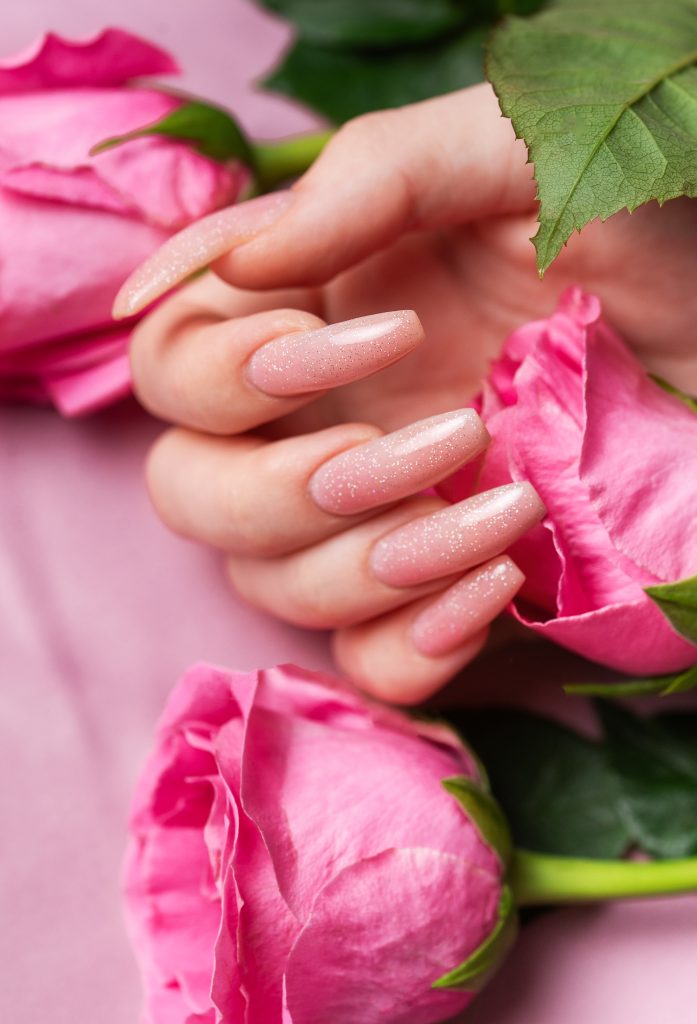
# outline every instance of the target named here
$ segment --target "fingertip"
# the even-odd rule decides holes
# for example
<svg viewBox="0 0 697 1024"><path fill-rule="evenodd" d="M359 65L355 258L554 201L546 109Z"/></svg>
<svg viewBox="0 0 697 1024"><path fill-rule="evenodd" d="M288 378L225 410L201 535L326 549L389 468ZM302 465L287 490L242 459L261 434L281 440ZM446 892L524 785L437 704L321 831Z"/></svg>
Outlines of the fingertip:
<svg viewBox="0 0 697 1024"><path fill-rule="evenodd" d="M191 275L219 259L230 250L249 241L278 221L287 210L295 198L290 190L270 193L212 213L189 225L168 239L162 246L131 273L118 292L112 308L112 316L118 320L135 315Z"/></svg>
<svg viewBox="0 0 697 1024"><path fill-rule="evenodd" d="M420 654L412 644L406 624L404 609L362 625L337 631L332 639L333 654L339 668L361 689L376 699L405 706L414 706L428 699L446 684L465 666L479 654L487 640L488 627L483 629L455 650L441 657L428 657ZM403 620L398 624L387 620Z"/></svg>

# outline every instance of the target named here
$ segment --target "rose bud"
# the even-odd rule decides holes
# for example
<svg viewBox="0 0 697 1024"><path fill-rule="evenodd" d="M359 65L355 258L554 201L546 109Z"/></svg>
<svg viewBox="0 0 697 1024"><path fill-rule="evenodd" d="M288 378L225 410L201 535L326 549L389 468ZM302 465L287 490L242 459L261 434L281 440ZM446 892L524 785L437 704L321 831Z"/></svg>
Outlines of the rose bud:
<svg viewBox="0 0 697 1024"><path fill-rule="evenodd" d="M90 149L108 137L120 136L163 119L184 101L150 87L128 84L144 75L176 73L178 65L165 51L127 32L111 28L91 40L72 42L49 33L21 55L2 62L0 69L0 262L3 283L0 292L0 397L53 403L66 415L87 412L129 392L128 348L129 326L111 324L111 305L122 281L174 231L214 209L235 201L249 174L241 165L214 162L174 138L139 137L91 156Z"/></svg>
<svg viewBox="0 0 697 1024"><path fill-rule="evenodd" d="M158 728L156 744L138 787L132 819L133 839L126 872L127 905L146 987L146 1020L154 1024L226 1021L272 1024L426 1024L445 1020L461 1012L506 950L516 925L509 894L501 882L509 850L506 828L481 779L474 757L445 726L421 724L363 701L326 678L289 666L241 675L202 665L191 670L174 690Z"/></svg>
<svg viewBox="0 0 697 1024"><path fill-rule="evenodd" d="M697 647L678 632L644 589L689 578L697 572L697 414L653 380L626 346L600 318L599 300L570 288L550 319L527 324L510 335L500 359L493 366L479 401L479 410L493 439L475 481L471 467L449 479L441 490L451 500L512 481L529 480L549 511L546 520L513 546L510 553L528 580L513 605L514 614L534 631L584 656L628 673L648 676L681 670L697 662Z"/></svg>

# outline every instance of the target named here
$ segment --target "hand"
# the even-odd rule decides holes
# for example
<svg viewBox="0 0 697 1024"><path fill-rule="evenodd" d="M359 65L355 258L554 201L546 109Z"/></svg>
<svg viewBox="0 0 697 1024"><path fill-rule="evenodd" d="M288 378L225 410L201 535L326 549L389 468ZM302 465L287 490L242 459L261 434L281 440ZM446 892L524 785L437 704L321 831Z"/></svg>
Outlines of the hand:
<svg viewBox="0 0 697 1024"><path fill-rule="evenodd" d="M412 495L451 472L485 443L475 421L466 413L378 444L381 432L465 405L509 330L525 320L551 312L560 289L573 281L600 295L607 315L653 370L688 389L697 377L691 326L694 320L694 203L679 201L589 226L539 282L529 238L534 229L534 191L523 145L515 141L488 87L481 86L405 109L363 117L343 128L292 192L215 215L169 242L125 290L120 312L132 312L214 257L214 272L182 289L140 324L132 346L135 389L148 409L181 427L165 434L153 451L147 476L154 502L164 520L181 533L224 548L233 585L251 602L295 623L335 629L335 652L341 667L366 688L392 700L419 701L468 662L484 642L487 621L508 601L522 581L509 559L500 559L459 583L461 574L497 555L542 512L531 489L491 497L488 510L457 507L446 513L439 498ZM416 309L428 340L422 347L420 323L409 313L320 333L324 327L385 309ZM510 504L505 517L494 511L497 500ZM393 530L410 522L411 535Z"/></svg>

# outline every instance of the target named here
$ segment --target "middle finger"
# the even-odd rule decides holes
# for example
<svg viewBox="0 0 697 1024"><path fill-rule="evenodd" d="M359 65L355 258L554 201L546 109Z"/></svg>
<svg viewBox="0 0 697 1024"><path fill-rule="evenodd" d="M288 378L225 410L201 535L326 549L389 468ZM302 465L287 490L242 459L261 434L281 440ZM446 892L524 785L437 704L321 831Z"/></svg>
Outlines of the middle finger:
<svg viewBox="0 0 697 1024"><path fill-rule="evenodd" d="M336 534L380 508L434 485L483 450L488 441L488 433L474 410L462 409L428 418L382 437L379 428L366 424L344 424L311 434L268 443L251 435L235 438L215 438L182 430L166 432L152 451L148 468L148 480L154 503L165 522L178 533L246 556L269 557L294 551Z"/></svg>

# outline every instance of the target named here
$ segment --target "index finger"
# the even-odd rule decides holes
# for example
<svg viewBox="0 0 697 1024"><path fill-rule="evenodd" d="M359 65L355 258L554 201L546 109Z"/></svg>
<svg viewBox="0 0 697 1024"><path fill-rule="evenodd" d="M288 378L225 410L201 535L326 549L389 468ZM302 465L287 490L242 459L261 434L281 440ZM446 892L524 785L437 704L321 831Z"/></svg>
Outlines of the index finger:
<svg viewBox="0 0 697 1024"><path fill-rule="evenodd" d="M135 331L131 352L134 384L137 396L152 413L180 425L216 434L236 434L281 417L306 404L325 391L375 373L407 355L423 338L423 329L414 311L383 312L329 325L312 311L291 308L269 309L229 318L221 314L220 283L211 278L187 287L145 319Z"/></svg>

